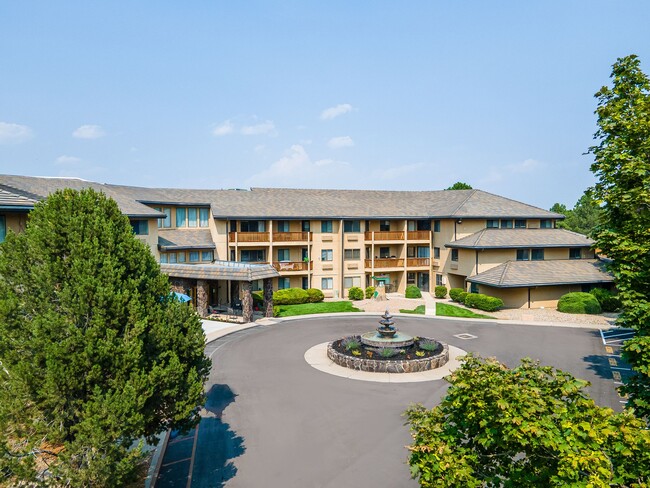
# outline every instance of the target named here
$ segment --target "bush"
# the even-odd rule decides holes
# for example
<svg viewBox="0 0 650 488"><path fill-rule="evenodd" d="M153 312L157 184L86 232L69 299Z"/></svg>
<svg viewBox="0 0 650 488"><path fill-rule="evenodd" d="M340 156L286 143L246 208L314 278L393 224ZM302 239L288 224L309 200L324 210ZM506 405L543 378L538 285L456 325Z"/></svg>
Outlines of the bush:
<svg viewBox="0 0 650 488"><path fill-rule="evenodd" d="M306 291L309 297L308 301L310 302L308 303L315 303L320 302L324 300L324 296L323 292L319 289L314 288L310 288L306 290Z"/></svg>
<svg viewBox="0 0 650 488"><path fill-rule="evenodd" d="M255 307L256 306L261 309L263 306L264 300L263 295L263 291L256 291L251 293L253 299L253 303Z"/></svg>
<svg viewBox="0 0 650 488"><path fill-rule="evenodd" d="M422 296L420 289L417 286L413 285L408 285L405 291L405 297L408 298L421 298Z"/></svg>
<svg viewBox="0 0 650 488"><path fill-rule="evenodd" d="M566 313L589 314L601 314L601 307L597 299L593 294L581 292L574 292L572 293L568 293L562 296L558 302L557 310Z"/></svg>
<svg viewBox="0 0 650 488"><path fill-rule="evenodd" d="M372 298L376 290L374 286L368 286L365 290L365 298L368 299Z"/></svg>
<svg viewBox="0 0 650 488"><path fill-rule="evenodd" d="M503 307L503 302L501 299L482 294L474 293L466 293L464 300L465 305L471 308L479 309L484 311L493 312Z"/></svg>
<svg viewBox="0 0 650 488"><path fill-rule="evenodd" d="M273 305L273 316L275 317L279 317L280 312L280 308L281 307Z"/></svg>
<svg viewBox="0 0 650 488"><path fill-rule="evenodd" d="M465 304L465 299L469 292L463 291L458 294L458 302L464 304Z"/></svg>
<svg viewBox="0 0 650 488"><path fill-rule="evenodd" d="M279 290L273 293L273 300L275 305L288 305L308 303L310 297L307 291L299 288L289 288L285 289Z"/></svg>
<svg viewBox="0 0 650 488"><path fill-rule="evenodd" d="M451 299L455 302L462 303L463 300L460 298L460 294L465 292L465 290L461 288L451 288L449 291L449 295Z"/></svg>
<svg viewBox="0 0 650 488"><path fill-rule="evenodd" d="M593 288L590 292L598 301L601 306L602 311L607 312L615 312L621 308L621 301L615 294L608 290L601 288Z"/></svg>
<svg viewBox="0 0 650 488"><path fill-rule="evenodd" d="M439 285L441 286L436 286L434 292L436 298L446 298L447 294L447 290L446 286Z"/></svg>
<svg viewBox="0 0 650 488"><path fill-rule="evenodd" d="M350 287L348 291L348 298L351 300L362 300L364 297L364 292L361 288L357 287Z"/></svg>

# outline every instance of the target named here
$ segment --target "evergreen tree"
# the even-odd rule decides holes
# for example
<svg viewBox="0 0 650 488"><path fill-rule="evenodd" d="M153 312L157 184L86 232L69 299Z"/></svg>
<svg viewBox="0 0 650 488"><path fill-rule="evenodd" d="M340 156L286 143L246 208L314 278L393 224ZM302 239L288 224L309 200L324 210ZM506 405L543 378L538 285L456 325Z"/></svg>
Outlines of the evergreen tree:
<svg viewBox="0 0 650 488"><path fill-rule="evenodd" d="M203 386L211 362L203 355L204 337L199 319L189 307L170 298L170 286L147 246L134 237L131 226L114 201L92 190L56 192L32 210L25 233L9 235L0 248L0 457L0 475L14 484L24 481L66 486L123 486L142 459L141 448L133 445L143 437L153 441L153 436L168 428L186 429L198 423L198 408L204 400Z"/></svg>
<svg viewBox="0 0 650 488"><path fill-rule="evenodd" d="M448 190L465 190L472 189L472 186L466 183L460 181L455 183L451 186L445 189Z"/></svg>

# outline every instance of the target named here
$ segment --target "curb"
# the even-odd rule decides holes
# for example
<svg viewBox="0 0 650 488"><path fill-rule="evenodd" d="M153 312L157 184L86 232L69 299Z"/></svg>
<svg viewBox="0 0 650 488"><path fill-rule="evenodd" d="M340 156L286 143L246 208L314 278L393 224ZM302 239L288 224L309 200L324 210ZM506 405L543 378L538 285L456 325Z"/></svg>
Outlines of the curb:
<svg viewBox="0 0 650 488"><path fill-rule="evenodd" d="M150 464L147 476L144 483L144 488L154 488L158 478L163 459L169 440L170 431L168 430L163 433L163 437L159 442L154 451Z"/></svg>

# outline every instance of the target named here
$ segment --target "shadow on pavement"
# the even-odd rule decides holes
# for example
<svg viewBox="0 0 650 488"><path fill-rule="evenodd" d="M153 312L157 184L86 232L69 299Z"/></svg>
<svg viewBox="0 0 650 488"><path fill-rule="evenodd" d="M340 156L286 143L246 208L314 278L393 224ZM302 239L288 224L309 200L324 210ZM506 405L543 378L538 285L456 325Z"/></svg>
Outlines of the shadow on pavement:
<svg viewBox="0 0 650 488"><path fill-rule="evenodd" d="M582 358L585 363L587 363L587 369L592 371L598 376L605 379L612 380L612 374L608 360L607 356L603 355L589 355Z"/></svg>

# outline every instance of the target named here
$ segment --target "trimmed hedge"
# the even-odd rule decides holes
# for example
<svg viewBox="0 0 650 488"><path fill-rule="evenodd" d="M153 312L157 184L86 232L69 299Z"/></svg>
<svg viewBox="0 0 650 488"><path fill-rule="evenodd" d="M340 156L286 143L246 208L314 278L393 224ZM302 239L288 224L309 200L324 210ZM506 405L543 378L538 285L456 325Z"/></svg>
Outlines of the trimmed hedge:
<svg viewBox="0 0 650 488"><path fill-rule="evenodd" d="M306 290L306 291L309 297L309 303L315 303L320 302L324 300L324 296L323 292L319 289L314 288L310 288Z"/></svg>
<svg viewBox="0 0 650 488"><path fill-rule="evenodd" d="M376 290L377 289L373 286L368 286L365 290L365 298L368 299L372 298Z"/></svg>
<svg viewBox="0 0 650 488"><path fill-rule="evenodd" d="M600 288L593 288L589 293L593 295L598 301L601 306L602 311L607 312L615 312L620 309L622 305L620 299L615 294L610 291L606 289Z"/></svg>
<svg viewBox="0 0 650 488"><path fill-rule="evenodd" d="M434 293L436 298L446 298L447 294L447 290L446 286L439 285L441 286L435 286Z"/></svg>
<svg viewBox="0 0 650 488"><path fill-rule="evenodd" d="M465 293L465 290L461 288L451 288L449 291L449 295L451 299L455 302L462 303L463 300L460 298L461 293Z"/></svg>
<svg viewBox="0 0 650 488"><path fill-rule="evenodd" d="M558 311L566 313L583 314L600 314L602 309L599 302L593 294L581 292L574 292L572 293L568 293L562 296L558 302L557 309Z"/></svg>
<svg viewBox="0 0 650 488"><path fill-rule="evenodd" d="M362 300L364 297L364 292L361 288L357 287L350 287L348 291L348 298L351 300Z"/></svg>
<svg viewBox="0 0 650 488"><path fill-rule="evenodd" d="M465 299L469 292L463 291L458 294L458 302L463 304L465 303Z"/></svg>
<svg viewBox="0 0 650 488"><path fill-rule="evenodd" d="M408 285L405 291L405 297L408 298L421 298L422 296L420 289L417 286L413 285Z"/></svg>
<svg viewBox="0 0 650 488"><path fill-rule="evenodd" d="M286 305L301 304L309 302L310 297L307 291L299 288L289 288L285 289L279 290L273 293L273 297L274 305Z"/></svg>
<svg viewBox="0 0 650 488"><path fill-rule="evenodd" d="M478 293L466 293L464 300L465 305L471 308L479 309L484 311L493 312L499 309L504 305L503 301L499 298L494 297Z"/></svg>

